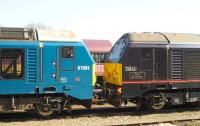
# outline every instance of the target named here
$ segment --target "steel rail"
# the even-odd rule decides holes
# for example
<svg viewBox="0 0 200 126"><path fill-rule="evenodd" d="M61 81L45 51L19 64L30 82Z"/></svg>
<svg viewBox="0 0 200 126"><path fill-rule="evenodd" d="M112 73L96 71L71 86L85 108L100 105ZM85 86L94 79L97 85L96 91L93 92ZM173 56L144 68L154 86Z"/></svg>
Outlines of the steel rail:
<svg viewBox="0 0 200 126"><path fill-rule="evenodd" d="M200 117L196 117L198 118L194 118L182 119L169 120L163 121L156 121L148 122L134 123L123 124L115 125L109 125L112 126L139 126L152 125L164 123L168 123L173 124L178 122L181 123L185 122L198 121L200 120Z"/></svg>

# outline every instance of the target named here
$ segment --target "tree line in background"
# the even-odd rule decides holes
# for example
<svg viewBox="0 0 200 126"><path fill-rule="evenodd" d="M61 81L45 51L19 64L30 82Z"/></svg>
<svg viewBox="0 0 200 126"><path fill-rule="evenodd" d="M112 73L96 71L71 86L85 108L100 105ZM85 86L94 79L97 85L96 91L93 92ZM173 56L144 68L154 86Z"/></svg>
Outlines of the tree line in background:
<svg viewBox="0 0 200 126"><path fill-rule="evenodd" d="M26 25L25 24L25 28L31 28L44 29L53 29L49 26L44 24L39 22L40 23L32 22L30 23ZM0 27L4 27L4 26L0 24Z"/></svg>
<svg viewBox="0 0 200 126"><path fill-rule="evenodd" d="M38 23L32 22L28 24L24 27L27 28L31 28L44 29L53 29L51 27L42 23Z"/></svg>

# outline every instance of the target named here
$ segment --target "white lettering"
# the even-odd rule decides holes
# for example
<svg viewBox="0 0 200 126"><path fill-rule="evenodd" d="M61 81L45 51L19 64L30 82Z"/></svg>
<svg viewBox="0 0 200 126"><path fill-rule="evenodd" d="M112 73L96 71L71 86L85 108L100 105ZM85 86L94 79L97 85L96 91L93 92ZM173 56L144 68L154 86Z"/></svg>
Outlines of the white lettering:
<svg viewBox="0 0 200 126"><path fill-rule="evenodd" d="M78 66L78 70L82 70L87 71L85 70L90 70L90 66Z"/></svg>
<svg viewBox="0 0 200 126"><path fill-rule="evenodd" d="M133 71L137 71L137 67L135 66L125 66L124 69L125 67L125 71L129 72Z"/></svg>

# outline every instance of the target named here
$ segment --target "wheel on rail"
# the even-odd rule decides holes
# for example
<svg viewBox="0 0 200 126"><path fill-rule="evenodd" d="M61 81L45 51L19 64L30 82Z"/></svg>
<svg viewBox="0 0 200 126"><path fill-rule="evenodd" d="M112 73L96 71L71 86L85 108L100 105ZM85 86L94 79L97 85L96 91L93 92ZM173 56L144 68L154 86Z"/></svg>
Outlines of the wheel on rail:
<svg viewBox="0 0 200 126"><path fill-rule="evenodd" d="M41 117L46 118L50 117L55 114L55 110L54 112L49 105L44 105L39 103L39 104L36 105L36 109L37 115Z"/></svg>
<svg viewBox="0 0 200 126"><path fill-rule="evenodd" d="M146 103L146 105L147 109L157 111L163 109L166 105L166 100L164 98L160 97L148 97L148 99Z"/></svg>
<svg viewBox="0 0 200 126"><path fill-rule="evenodd" d="M45 118L49 118L50 117L56 113L57 112L53 110L52 107L52 103L50 102L50 98L41 98L40 100L35 106L36 111L38 116Z"/></svg>

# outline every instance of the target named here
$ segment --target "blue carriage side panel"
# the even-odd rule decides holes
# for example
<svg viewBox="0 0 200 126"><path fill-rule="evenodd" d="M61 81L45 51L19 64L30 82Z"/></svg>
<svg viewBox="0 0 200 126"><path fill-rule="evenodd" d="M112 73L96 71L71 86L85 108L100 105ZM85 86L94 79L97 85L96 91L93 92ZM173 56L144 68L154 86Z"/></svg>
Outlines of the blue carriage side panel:
<svg viewBox="0 0 200 126"><path fill-rule="evenodd" d="M43 54L42 58L43 66L42 65L43 72L42 81L39 86L40 92L41 93L63 93L74 98L82 100L88 99L92 99L92 95L93 75L93 71L92 67L94 63L94 62L87 49L82 42L44 42L43 45ZM69 48L73 49L73 53L71 57L63 57L63 48Z"/></svg>
<svg viewBox="0 0 200 126"><path fill-rule="evenodd" d="M24 50L24 75L23 79L16 80L14 79L7 80L5 79L0 79L0 94L33 94L38 93L42 94L49 93L62 93L80 100L92 99L93 79L94 78L93 71L93 66L94 62L90 54L85 46L82 42L44 42L32 41L26 42L18 41L14 41L10 42L6 41L0 43L0 48L7 49L20 49ZM73 47L73 57L69 58L62 57L62 47ZM39 92L36 91L37 87L39 90ZM40 45L41 44L44 46L40 47Z"/></svg>
<svg viewBox="0 0 200 126"><path fill-rule="evenodd" d="M74 58L61 58L61 70L64 71L73 71L74 69Z"/></svg>
<svg viewBox="0 0 200 126"><path fill-rule="evenodd" d="M68 77L68 82L67 89L69 86L70 90L69 89L68 92L69 95L79 99L92 99L92 94L93 86L92 88L93 79L94 75L92 74L93 72L92 65L93 67L94 62L92 58L86 48L82 43L79 43L79 46L75 46L74 53L75 51L74 60L74 71L64 72L61 73L61 76L67 75Z"/></svg>
<svg viewBox="0 0 200 126"><path fill-rule="evenodd" d="M51 46L47 44L44 44L42 58L44 59L42 59L43 61L41 65L42 65L43 73L42 82L50 84L56 83L56 77L55 77L57 70L57 56L56 51L57 47L55 46Z"/></svg>
<svg viewBox="0 0 200 126"><path fill-rule="evenodd" d="M8 41L1 41L0 44L0 49L19 49L23 50L23 54L24 60L23 59L24 67L24 74L22 79L6 79L4 78L0 79L0 94L4 95L11 94L34 94L35 92L35 88L37 87L38 77L38 65L40 61L36 58L39 57L38 47L38 43L34 42Z"/></svg>
<svg viewBox="0 0 200 126"><path fill-rule="evenodd" d="M63 89L64 89L64 87L65 83L61 83L60 80L60 58L59 43L54 44L56 43L45 42L41 42L43 46L42 48L41 61L42 62L41 67L41 81L39 85L39 93L43 94L48 93L54 94L55 93L65 93Z"/></svg>

